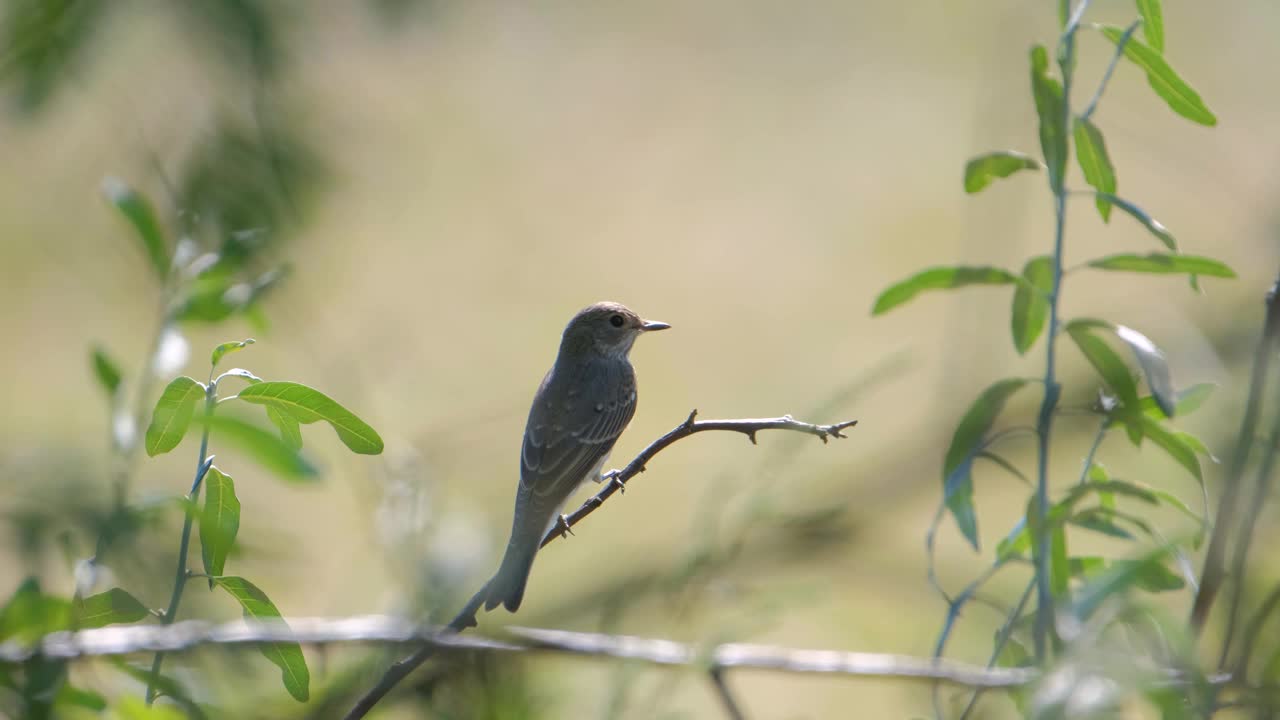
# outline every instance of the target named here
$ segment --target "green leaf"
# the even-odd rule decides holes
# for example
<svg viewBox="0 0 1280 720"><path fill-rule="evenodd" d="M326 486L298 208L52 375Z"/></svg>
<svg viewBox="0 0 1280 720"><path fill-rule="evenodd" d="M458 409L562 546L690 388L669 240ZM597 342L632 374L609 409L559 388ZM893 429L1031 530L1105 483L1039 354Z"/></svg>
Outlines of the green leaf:
<svg viewBox="0 0 1280 720"><path fill-rule="evenodd" d="M1207 126L1215 126L1217 119L1200 97L1166 62L1159 51L1131 37L1124 47L1125 57L1145 71L1149 83L1158 96L1162 98L1174 112L1196 123ZM1125 31L1121 28L1101 25L1100 30L1111 41L1118 44Z"/></svg>
<svg viewBox="0 0 1280 720"><path fill-rule="evenodd" d="M1066 324L1064 328L1118 400L1123 408L1132 409L1138 402L1136 385L1128 368L1120 358L1106 343L1091 332L1093 328L1100 326L1099 321L1075 320ZM1108 324L1102 323L1101 326L1109 328Z"/></svg>
<svg viewBox="0 0 1280 720"><path fill-rule="evenodd" d="M1015 347L1019 354L1025 354L1034 344L1042 332L1047 318L1049 307L1048 297L1052 290L1054 276L1053 259L1049 256L1039 256L1028 261L1024 267L1022 275L1027 283L1019 283L1015 291L1012 304L1011 321L1012 334Z"/></svg>
<svg viewBox="0 0 1280 720"><path fill-rule="evenodd" d="M1127 254L1112 255L1091 261L1087 265L1095 269L1164 274L1182 273L1227 278L1236 278L1236 273L1220 261L1205 257L1179 254L1152 253L1147 255Z"/></svg>
<svg viewBox="0 0 1280 720"><path fill-rule="evenodd" d="M1061 524L1055 524L1050 535L1051 540L1050 551L1050 583L1052 592L1055 598L1066 598L1069 593L1069 582L1071 575L1071 570L1067 551L1065 527Z"/></svg>
<svg viewBox="0 0 1280 720"><path fill-rule="evenodd" d="M255 342L254 338L249 338L242 341L236 341L223 343L219 345L212 351L211 358L211 367L216 367L221 359L227 354L238 351Z"/></svg>
<svg viewBox="0 0 1280 720"><path fill-rule="evenodd" d="M82 629L98 628L113 624L137 622L149 616L149 612L145 606L128 592L120 588L113 588L105 592L79 599L74 604L74 615L78 627Z"/></svg>
<svg viewBox="0 0 1280 720"><path fill-rule="evenodd" d="M156 688L159 694L169 698L182 707L188 720L207 720L207 715L200 706L192 699L190 694L178 680L166 674L161 673L158 677L153 675L149 668L142 668L131 665L122 658L113 656L104 658L107 663L143 686L151 685Z"/></svg>
<svg viewBox="0 0 1280 720"><path fill-rule="evenodd" d="M200 518L199 528L203 563L206 574L213 576L222 575L226 558L235 541L239 526L240 512L240 503L235 493L233 478L212 465L204 476L205 502Z"/></svg>
<svg viewBox="0 0 1280 720"><path fill-rule="evenodd" d="M145 436L145 445L148 455L152 457L173 450L183 439L192 418L197 400L205 395L205 386L189 377L181 376L170 382L158 400Z"/></svg>
<svg viewBox="0 0 1280 720"><path fill-rule="evenodd" d="M975 458L981 450L987 433L1010 396L1026 384L1026 380L1014 378L998 381L986 389L968 410L957 427L944 461L944 499L962 533L975 550L979 549L976 515L973 504L972 464Z"/></svg>
<svg viewBox="0 0 1280 720"><path fill-rule="evenodd" d="M299 644L292 642L261 645L260 650L267 659L280 668L283 683L289 694L301 703L308 700L310 675ZM229 593L241 604L245 617L257 621L284 621L280 613L263 591L244 578L231 576L215 578L215 583Z"/></svg>
<svg viewBox="0 0 1280 720"><path fill-rule="evenodd" d="M69 625L71 604L65 599L43 594L37 579L30 577L20 584L0 612L0 642L13 639L23 643L31 643L48 633L68 629Z"/></svg>
<svg viewBox="0 0 1280 720"><path fill-rule="evenodd" d="M102 190L108 201L116 207L132 225L158 277L163 280L168 274L170 262L165 240L161 228L149 203L145 198L117 178L108 178L103 181Z"/></svg>
<svg viewBox="0 0 1280 720"><path fill-rule="evenodd" d="M1088 331L1092 329L1107 329L1130 347L1141 368L1156 403L1168 418L1176 412L1175 395L1167 363L1162 352L1144 335L1128 327L1094 319L1078 319L1067 324L1066 330L1118 396L1126 409L1135 410L1140 407L1129 371L1114 353Z"/></svg>
<svg viewBox="0 0 1280 720"><path fill-rule="evenodd" d="M1113 195L1117 189L1117 182L1114 168L1108 155L1103 137L1099 129L1088 118L1078 117L1074 123L1074 136L1077 160L1087 183L1103 194ZM1098 210L1104 222L1109 221L1112 205L1101 195L1097 195L1095 199Z"/></svg>
<svg viewBox="0 0 1280 720"><path fill-rule="evenodd" d="M1064 116L1065 112L1063 89L1058 80L1049 75L1048 53L1042 45L1036 45L1031 52L1031 82L1039 123L1039 134L1042 151L1049 175L1050 186L1056 193L1062 189L1067 155L1067 139Z"/></svg>
<svg viewBox="0 0 1280 720"><path fill-rule="evenodd" d="M1198 409L1217 386L1212 383L1201 383L1189 387L1177 393L1174 404L1176 416L1182 417ZM1143 396L1139 402L1139 406L1145 414L1157 419L1162 419L1167 417L1158 404L1155 398L1150 396Z"/></svg>
<svg viewBox="0 0 1280 720"><path fill-rule="evenodd" d="M1142 420L1142 426L1143 434L1161 448L1173 459L1192 474L1198 482L1204 483L1200 462L1195 449L1189 445L1186 441L1166 428L1163 423L1156 419L1143 415Z"/></svg>
<svg viewBox="0 0 1280 720"><path fill-rule="evenodd" d="M1105 571L1084 585L1075 595L1072 609L1078 619L1087 620L1109 598L1123 593L1132 587L1144 587L1148 589L1171 584L1170 576L1177 581L1180 588L1183 581L1164 567L1164 561L1173 549L1173 545L1167 545L1149 553L1141 559L1116 561Z"/></svg>
<svg viewBox="0 0 1280 720"><path fill-rule="evenodd" d="M980 267L934 267L921 272L886 289L877 299L872 310L872 315L880 315L910 300L924 290L950 289L972 285L1002 285L1018 282L1018 278L1011 273L999 268L982 266Z"/></svg>
<svg viewBox="0 0 1280 720"><path fill-rule="evenodd" d="M302 480L311 479L317 471L295 451L272 433L237 418L215 415L202 420L217 439L247 454L264 467L287 480Z"/></svg>
<svg viewBox="0 0 1280 720"><path fill-rule="evenodd" d="M251 384L263 382L261 378L258 377L249 371L242 368L233 368L222 373L219 379L223 377L238 377L244 379Z"/></svg>
<svg viewBox="0 0 1280 720"><path fill-rule="evenodd" d="M1026 519L1024 518L1018 521L1008 534L997 543L996 554L996 563L1001 563L1017 557L1023 557L1030 550L1031 542L1027 529Z"/></svg>
<svg viewBox="0 0 1280 720"><path fill-rule="evenodd" d="M1120 539L1133 540L1134 536L1115 522L1113 513L1102 507L1086 508L1073 516L1069 522L1076 526Z"/></svg>
<svg viewBox="0 0 1280 720"><path fill-rule="evenodd" d="M353 452L361 454L381 454L384 442L372 428L344 407L319 391L301 384L289 382L264 382L245 388L237 396L244 401L274 408L291 416L303 424L310 424L322 420L328 423L336 432L341 441Z"/></svg>
<svg viewBox="0 0 1280 720"><path fill-rule="evenodd" d="M286 446L296 451L302 449L303 443L299 422L294 416L284 412L273 406L266 406L267 418L278 428L282 439Z"/></svg>
<svg viewBox="0 0 1280 720"><path fill-rule="evenodd" d="M121 383L122 375L118 367L111 359L101 346L95 346L92 352L91 359L94 373L99 383L106 391L108 395L114 397Z"/></svg>
<svg viewBox="0 0 1280 720"><path fill-rule="evenodd" d="M69 683L64 683L58 688L54 703L55 711L70 707L80 708L101 714L107 707L107 701L101 694L87 689L74 687Z"/></svg>
<svg viewBox="0 0 1280 720"><path fill-rule="evenodd" d="M964 174L964 190L971 194L979 192L984 189L996 179L1008 177L1021 170L1037 170L1043 166L1037 159L1021 153L1010 151L997 151L974 157L966 164Z"/></svg>
<svg viewBox="0 0 1280 720"><path fill-rule="evenodd" d="M1163 225L1137 206L1117 196L1104 193L1095 193L1096 197L1105 200L1140 222L1145 227L1170 250L1177 251L1177 246L1175 238Z"/></svg>
<svg viewBox="0 0 1280 720"><path fill-rule="evenodd" d="M1142 18L1143 30L1151 49L1159 53L1163 53L1164 45L1164 25L1160 0L1136 0L1137 10Z"/></svg>
<svg viewBox="0 0 1280 720"><path fill-rule="evenodd" d="M1114 325L1114 333L1129 346L1138 361L1156 403L1167 417L1173 417L1176 411L1176 398L1167 362L1162 352L1148 337L1124 325Z"/></svg>

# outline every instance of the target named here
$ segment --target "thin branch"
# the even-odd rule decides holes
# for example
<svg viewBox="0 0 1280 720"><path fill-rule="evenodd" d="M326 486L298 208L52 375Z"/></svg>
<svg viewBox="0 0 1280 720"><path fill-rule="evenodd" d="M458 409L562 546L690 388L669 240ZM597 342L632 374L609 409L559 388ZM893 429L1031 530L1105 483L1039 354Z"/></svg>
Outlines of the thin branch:
<svg viewBox="0 0 1280 720"><path fill-rule="evenodd" d="M1280 337L1280 278L1267 295L1263 330L1255 351L1246 404L1237 441L1230 460L1225 478L1225 484L1206 554L1200 584L1190 617L1190 624L1195 637L1200 633L1225 576L1227 547L1239 504L1239 495L1250 450L1253 444L1271 360Z"/></svg>
<svg viewBox="0 0 1280 720"><path fill-rule="evenodd" d="M194 513L186 513L181 536L174 582L169 603L161 621L166 626L174 622L188 577L187 562L190 538L193 526ZM198 498L202 481L211 465L211 461L208 457L209 424L205 423L198 454L197 466L191 489L187 497L188 501L194 503ZM146 704L151 705L158 695L158 683L160 678L164 655L163 651L155 653L145 694ZM210 382L206 388L204 415L206 419L211 418L216 401L216 383Z"/></svg>
<svg viewBox="0 0 1280 720"><path fill-rule="evenodd" d="M723 668L713 667L709 672L709 676L719 698L725 709L726 715L732 720L745 720L745 715L729 689L724 674Z"/></svg>
<svg viewBox="0 0 1280 720"><path fill-rule="evenodd" d="M616 492L624 490L628 481L646 470L647 463L660 452L680 439L705 431L730 431L744 434L755 445L757 432L764 430L789 430L814 435L825 443L831 438L844 438L842 431L857 424L856 419L828 425L817 425L798 421L787 415L776 418L695 421L698 410L694 409L682 423L649 445L622 469L608 473L608 484L565 518L565 522L547 533L539 547L545 547L598 508ZM355 705L345 716L345 720L356 720L363 717L401 680L433 655L437 645L429 643L419 648L415 653L393 664L380 679ZM477 625L476 615L487 596L488 582L472 597L446 627L445 633L458 633Z"/></svg>
<svg viewBox="0 0 1280 720"><path fill-rule="evenodd" d="M10 641L0 644L0 662L20 663L37 656L66 660L160 652L182 652L208 647L233 648L284 642L323 646L358 643L425 644L433 648L503 652L543 652L643 662L661 666L704 668L709 666L722 674L735 668L795 674L821 674L940 681L973 688L1017 688L1035 681L1040 674L1033 668L987 668L953 661L888 654L788 648L750 643L728 643L708 648L663 639L507 626L508 639L460 635L446 627L415 624L402 618L380 615L339 618L294 618L271 621L238 620L219 624L193 620L167 625L132 625L52 633L29 646Z"/></svg>
<svg viewBox="0 0 1280 720"><path fill-rule="evenodd" d="M1094 112L1111 78L1120 58L1123 54L1126 46L1134 33L1142 23L1141 18L1132 22L1124 32L1117 42L1115 51L1105 72L1091 100L1080 117L1084 121L1089 120Z"/></svg>

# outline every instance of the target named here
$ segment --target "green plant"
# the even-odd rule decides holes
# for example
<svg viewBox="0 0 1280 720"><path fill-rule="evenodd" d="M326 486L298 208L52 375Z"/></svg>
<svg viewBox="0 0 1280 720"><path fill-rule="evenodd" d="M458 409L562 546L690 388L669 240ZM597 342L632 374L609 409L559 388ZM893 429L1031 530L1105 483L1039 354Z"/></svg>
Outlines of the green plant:
<svg viewBox="0 0 1280 720"><path fill-rule="evenodd" d="M1009 150L983 154L967 163L964 176L965 192L978 193L997 179L1028 171L1044 171L1054 203L1054 231L1050 252L1028 259L1020 272L998 267L932 267L884 290L871 311L879 316L926 291L980 285L1012 285L1011 332L1015 351L1024 355L1045 337L1045 365L1040 379L1010 378L997 381L981 393L958 424L943 464L943 500L927 539L932 564L935 529L948 512L975 551L980 548L973 476L975 463L982 459L1023 478L1023 472L996 451L1001 441L1026 431L1036 437L1037 454L1025 516L997 546L991 568L953 597L944 592L949 612L936 648L940 656L959 613L991 576L1010 564L1030 562L1033 576L1027 591L997 632L991 662L1049 664L1066 650L1055 628L1055 611L1074 613L1084 623L1104 599L1137 588L1155 592L1183 588L1183 577L1168 568L1169 558L1183 553L1183 545L1199 546L1206 521L1175 496L1159 488L1111 477L1096 457L1105 438L1120 429L1136 447L1148 442L1161 449L1203 484L1200 458L1209 456L1203 442L1170 426L1171 418L1193 412L1213 389L1199 384L1179 391L1173 386L1163 353L1149 337L1130 327L1103 319L1060 317L1065 277L1080 270L1186 275L1195 289L1201 277L1235 277L1231 269L1215 259L1181 253L1174 236L1139 205L1117 194L1117 175L1094 115L1121 56L1145 72L1152 89L1178 115L1207 126L1217 120L1196 92L1174 72L1164 58L1164 24L1160 0L1139 0L1140 18L1124 29L1083 22L1090 0L1079 0L1073 7L1065 0L1059 3L1060 34L1054 55L1056 78L1047 48L1036 44L1030 52L1031 93L1038 119L1040 158ZM1098 419L1094 437L1073 484L1049 482L1054 419L1063 412L1058 340L1070 340L1098 373L1103 389L1090 412ZM1163 252L1111 254L1069 269L1063 266L1068 202L1081 196L1092 199L1103 222L1109 222L1114 208L1142 224L1162 246ZM1091 29L1115 46L1111 60L1083 110L1073 102L1080 30ZM1137 561L1070 554L1070 532L1091 531L1126 540L1149 538L1159 550ZM1200 529L1184 542L1168 542L1134 506L1166 506L1194 517ZM1006 403L1022 389L1038 385L1043 391L1033 427L1017 426L993 433ZM1109 340L1117 340L1132 353L1150 395L1142 395L1133 373ZM1090 191L1072 190L1067 180L1073 145L1076 163ZM1023 651L1019 638L1029 635L1033 651ZM1134 35L1141 28L1145 42Z"/></svg>
<svg viewBox="0 0 1280 720"><path fill-rule="evenodd" d="M257 270L260 261L250 252L227 252L226 245L205 253L190 238L170 243L147 198L114 179L104 185L106 197L127 221L158 282L159 321L132 399L125 394L125 373L104 347L95 345L90 354L91 370L109 399L113 441L112 506L100 522L93 556L77 566L77 592L70 598L44 593L34 576L22 584L0 610L0 641L32 642L47 633L153 620L165 625L175 621L188 582L205 577L210 590L222 590L239 604L247 619L280 619L280 612L262 589L243 577L223 574L239 530L241 510L232 475L214 464L210 439L235 449L287 482L311 481L317 470L303 457L301 425L326 421L350 450L360 454L381 454L384 442L368 424L322 392L296 382L266 382L244 368L233 368L214 375L224 358L253 344L253 339L223 343L213 349L206 383L182 375L169 382L155 403L143 438L136 431L150 403L150 389L157 375L185 362L185 343L177 329L182 323L216 323L239 314L261 324L257 302L282 274L279 269ZM118 586L89 596L83 593L108 563L108 556L126 546L153 518L175 509L182 511L183 522L173 583L165 610L151 610L132 593ZM18 667L0 666L0 704L8 700L16 716L31 718L53 717L72 706L100 712L109 706L99 693L68 683L66 662L37 657ZM193 482L185 495L159 501L131 498L130 485L136 451L141 447L152 457L175 450L193 426L199 429L200 440ZM154 717L144 711L159 695L167 695L193 718L206 714L178 679L162 673L164 653L156 653L149 670L114 659L110 666L146 686L145 704L115 703L114 709L125 716ZM309 697L310 674L298 643L277 643L260 647L267 659L279 667L286 691L300 702ZM274 432L223 411L234 401L262 407ZM197 529L203 573L187 566L192 534ZM246 383L238 393L227 395L218 391L229 381Z"/></svg>

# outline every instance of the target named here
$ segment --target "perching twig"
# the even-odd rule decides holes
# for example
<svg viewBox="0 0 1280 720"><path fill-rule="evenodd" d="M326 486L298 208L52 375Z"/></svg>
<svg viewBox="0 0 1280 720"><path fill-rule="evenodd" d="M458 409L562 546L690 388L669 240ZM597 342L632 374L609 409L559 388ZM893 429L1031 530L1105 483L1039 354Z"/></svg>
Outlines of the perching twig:
<svg viewBox="0 0 1280 720"><path fill-rule="evenodd" d="M847 437L840 431L856 425L857 421L853 420L827 425L818 425L797 421L788 415L776 418L696 421L696 408L686 420L641 451L630 463L620 470L609 473L609 482L571 514L566 516L564 525L552 529L543 539L541 548L562 536L565 528L571 528L598 508L616 492L623 489L628 481L645 470L648 462L661 451L682 438L704 431L731 431L745 434L755 445L757 432L764 430L789 430L807 433L818 437L825 443L831 438ZM368 691L345 716L345 720L356 720L363 717L401 680L435 653L435 644L425 644L412 655L394 663L373 688ZM487 594L487 582L466 604L446 627L445 633L458 633L477 624L476 614L482 605Z"/></svg>

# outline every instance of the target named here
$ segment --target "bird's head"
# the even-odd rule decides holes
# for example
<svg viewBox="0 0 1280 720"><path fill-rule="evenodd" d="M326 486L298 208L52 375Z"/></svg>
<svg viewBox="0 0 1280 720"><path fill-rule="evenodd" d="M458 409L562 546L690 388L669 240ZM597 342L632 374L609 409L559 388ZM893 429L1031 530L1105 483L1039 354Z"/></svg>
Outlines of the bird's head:
<svg viewBox="0 0 1280 720"><path fill-rule="evenodd" d="M620 303L606 301L593 304L578 312L568 324L563 334L562 349L577 352L597 352L603 355L625 357L640 334L670 328L667 323L645 320L636 313Z"/></svg>

